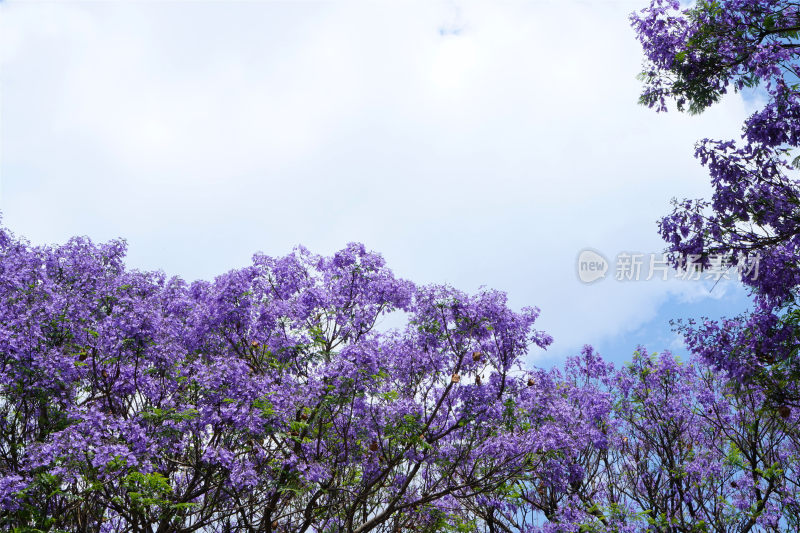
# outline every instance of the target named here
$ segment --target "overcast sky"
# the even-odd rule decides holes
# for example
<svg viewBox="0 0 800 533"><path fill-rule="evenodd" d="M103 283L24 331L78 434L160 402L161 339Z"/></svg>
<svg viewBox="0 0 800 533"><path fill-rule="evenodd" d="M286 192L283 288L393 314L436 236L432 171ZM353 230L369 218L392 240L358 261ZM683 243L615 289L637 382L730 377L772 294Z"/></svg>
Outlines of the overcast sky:
<svg viewBox="0 0 800 533"><path fill-rule="evenodd" d="M698 138L736 138L753 102L734 94L701 117L656 113L637 105L641 52L627 18L646 1L549 2L324 2L0 2L1 115L0 206L4 225L35 243L57 243L79 234L100 241L122 236L129 242L129 266L162 270L188 279L207 278L248 263L254 251L283 256L298 244L327 255L356 240L381 253L397 274L419 283L446 283L471 292L483 285L508 292L512 306L536 305L543 310L539 325L557 339L548 355L532 354L531 360L547 365L591 342L621 361L642 341L658 350L676 345L666 321L675 316L738 312L746 300L734 283L676 282L619 282L609 278L586 286L576 276L576 256L586 247L601 251L612 263L619 252L653 253L663 249L654 222L669 209L669 198L707 194L707 175L691 155Z"/></svg>

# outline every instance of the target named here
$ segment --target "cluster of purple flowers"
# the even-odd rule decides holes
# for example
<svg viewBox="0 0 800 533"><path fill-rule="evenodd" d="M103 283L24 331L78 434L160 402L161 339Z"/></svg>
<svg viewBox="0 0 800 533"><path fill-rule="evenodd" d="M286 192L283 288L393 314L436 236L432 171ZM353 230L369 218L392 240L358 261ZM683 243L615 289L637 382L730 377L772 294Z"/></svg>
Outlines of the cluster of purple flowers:
<svg viewBox="0 0 800 533"><path fill-rule="evenodd" d="M533 328L538 309L510 310L503 294L489 290L472 296L444 286L418 286L395 277L379 256L354 243L329 258L300 249L283 258L256 255L251 266L191 284L153 272L126 270L123 242L99 245L77 238L60 247L35 247L2 229L0 249L0 527L13 531L183 532L328 531L653 531L671 524L754 524L765 528L797 518L798 413L779 415L759 396L734 396L713 371L640 351L630 366L616 371L588 347L560 372L524 368L522 361L530 346L547 347L551 337ZM379 328L381 317L394 311L408 316L404 329Z"/></svg>
<svg viewBox="0 0 800 533"><path fill-rule="evenodd" d="M715 102L729 89L754 91L765 103L744 122L741 140L718 141L706 139L697 144L696 157L709 171L713 193L710 199L674 201L674 211L660 221L660 232L668 244L674 264L679 265L689 257L708 258L717 255L758 254L760 276L742 280L753 291L753 311L721 322L683 323L692 351L738 378L769 389L774 401L800 408L800 398L787 395L787 384L800 378L800 363L797 356L800 339L798 297L800 280L800 186L796 173L800 140L800 2L784 0L703 0L684 10L676 0L653 0L649 7L631 17L646 56L642 102L663 111L671 99L679 108L698 113Z"/></svg>
<svg viewBox="0 0 800 533"><path fill-rule="evenodd" d="M188 284L160 273L129 271L123 265L124 244L118 242L97 246L82 238L58 247L33 247L4 231L0 240L0 469L0 521L5 527L97 531L363 531L464 520L463 510L519 477L538 448L566 445L547 417L546 386L529 387L534 374L521 370L520 362L531 342L544 348L551 338L531 328L538 310L510 311L503 294L488 291L472 297L447 287L419 287L393 276L380 257L355 244L326 259L300 248L286 258L255 257L252 266L221 275L213 281ZM405 330L382 332L375 326L382 316L397 310L410 316Z"/></svg>

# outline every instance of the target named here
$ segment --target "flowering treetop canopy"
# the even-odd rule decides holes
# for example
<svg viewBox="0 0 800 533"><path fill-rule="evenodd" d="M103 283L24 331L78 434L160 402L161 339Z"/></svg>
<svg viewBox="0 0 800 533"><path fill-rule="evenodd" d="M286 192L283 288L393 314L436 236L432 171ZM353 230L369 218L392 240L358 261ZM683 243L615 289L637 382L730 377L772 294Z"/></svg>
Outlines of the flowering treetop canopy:
<svg viewBox="0 0 800 533"><path fill-rule="evenodd" d="M674 99L679 109L700 112L716 102L732 87L737 90L762 84L774 96L797 90L797 60L800 47L800 2L783 0L701 0L688 9L681 10L679 0L652 0L650 6L631 18L644 48L646 64L641 76L646 85L641 99L644 104L666 110L666 99Z"/></svg>
<svg viewBox="0 0 800 533"><path fill-rule="evenodd" d="M501 485L513 480L566 438L553 418L542 414L563 400L553 393L549 380L522 369L522 359L531 345L548 346L550 337L533 329L537 309L510 310L503 293L487 291L471 296L445 286L418 287L394 276L380 256L355 243L327 258L300 249L280 259L256 254L252 265L192 285L156 272L130 271L123 266L124 242L96 245L80 237L58 247L33 247L2 229L0 243L0 508L11 524L90 524L105 531L122 531L136 524L155 524L154 530L260 530L368 530L417 521L454 520L454 501L473 501L477 509ZM404 310L410 319L404 329L384 332L375 327L383 313Z"/></svg>
<svg viewBox="0 0 800 533"><path fill-rule="evenodd" d="M783 0L702 0L684 10L676 0L653 0L649 7L631 17L645 52L643 104L665 111L667 100L674 100L679 108L699 112L718 101L729 89L755 88L764 104L745 121L741 140L704 140L697 144L696 156L709 171L714 194L708 199L674 201L674 211L660 221L660 230L678 267L693 264L703 268L711 256L728 256L733 261L759 261L759 275L745 280L756 300L752 314L729 320L723 325L710 322L686 328L691 348L708 360L740 377L768 376L777 394L785 382L800 377L797 347L800 343L799 313L796 302L800 283L800 188L793 165L800 163L796 152L800 145L800 2Z"/></svg>
<svg viewBox="0 0 800 533"><path fill-rule="evenodd" d="M552 533L589 528L600 531L647 531L654 524L705 522L737 532L797 519L797 502L797 409L777 415L758 393L740 399L714 372L640 349L629 366L617 371L588 346L560 370L525 369L522 360L530 347L546 347L552 339L534 328L537 309L509 310L504 293L487 290L473 296L445 286L418 286L394 276L380 256L355 243L326 258L301 248L279 259L257 254L250 266L190 284L160 273L132 271L124 267L125 244L119 241L98 245L79 237L62 246L36 247L0 230L0 526L16 531L171 532L223 532L510 531ZM382 314L397 309L408 314L404 328L385 332L376 326ZM731 446L752 458L746 462L729 461Z"/></svg>

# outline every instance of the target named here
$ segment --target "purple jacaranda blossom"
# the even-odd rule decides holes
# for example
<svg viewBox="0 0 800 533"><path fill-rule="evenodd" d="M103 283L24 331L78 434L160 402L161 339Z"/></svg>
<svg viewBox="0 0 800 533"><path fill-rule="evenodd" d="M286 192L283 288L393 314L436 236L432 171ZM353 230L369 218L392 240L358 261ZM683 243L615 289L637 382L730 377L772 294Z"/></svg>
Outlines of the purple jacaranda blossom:
<svg viewBox="0 0 800 533"><path fill-rule="evenodd" d="M754 91L758 108L744 121L740 140L701 140L694 154L710 174L713 195L708 199L674 201L674 211L660 220L660 229L675 267L708 267L713 261L729 267L753 293L753 310L744 316L730 318L720 323L684 323L681 328L695 353L741 380L752 381L752 386L769 389L773 404L800 408L800 397L789 397L786 382L796 382L800 376L797 348L799 331L797 298L800 280L800 185L797 174L800 139L800 7L792 0L728 0L696 2L686 8L674 0L653 0L648 7L632 15L632 23L645 52L642 103L664 112L671 100L682 110L700 112L717 102L727 91Z"/></svg>

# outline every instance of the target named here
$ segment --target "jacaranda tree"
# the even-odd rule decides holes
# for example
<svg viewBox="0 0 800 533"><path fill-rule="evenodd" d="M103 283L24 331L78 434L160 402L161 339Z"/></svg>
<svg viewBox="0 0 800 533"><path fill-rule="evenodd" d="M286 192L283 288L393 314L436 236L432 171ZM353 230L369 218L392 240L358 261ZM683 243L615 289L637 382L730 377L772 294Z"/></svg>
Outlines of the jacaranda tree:
<svg viewBox="0 0 800 533"><path fill-rule="evenodd" d="M588 349L578 361L587 382L583 389L595 388L595 398L607 398L613 403L604 425L608 444L585 453L584 476L573 488L578 498L571 512L573 529L563 528L556 531L717 532L782 531L798 522L799 474L798 417L778 418L764 403L764 395L750 390L741 393L730 386L724 375L701 364L682 362L667 352L650 355L641 347L630 362L615 372Z"/></svg>
<svg viewBox="0 0 800 533"><path fill-rule="evenodd" d="M0 247L0 528L16 532L283 532L448 531L558 533L589 532L767 532L798 522L800 437L798 411L776 414L765 393L736 385L722 370L638 351L631 364L617 371L588 346L560 370L526 369L521 362L531 345L544 348L552 339L532 327L538 310L511 311L502 293L487 291L472 296L444 286L419 287L394 277L379 256L354 243L331 257L319 257L301 248L283 258L256 255L251 266L191 284L156 273L125 269L123 242L96 245L78 237L61 246L33 246L2 229ZM398 330L378 327L383 314L404 312L408 324Z"/></svg>
<svg viewBox="0 0 800 533"><path fill-rule="evenodd" d="M516 514L515 484L556 459L569 471L570 421L559 409L565 402L553 378L523 369L520 362L531 344L545 348L551 338L532 328L537 310L510 311L503 294L490 291L471 296L443 286L419 287L394 277L380 257L355 244L326 259L302 249L280 259L257 255L251 266L221 275L213 281L188 284L160 273L131 271L123 267L124 247L121 241L99 246L78 238L58 247L34 247L3 230L0 241L0 527L16 531L260 531L384 531L490 527ZM394 311L407 312L408 324L404 329L384 331L376 327L382 315Z"/></svg>
<svg viewBox="0 0 800 533"><path fill-rule="evenodd" d="M674 101L679 109L697 113L716 103L728 90L750 90L763 105L744 122L741 140L704 140L697 144L696 155L709 171L714 192L710 199L676 201L673 213L661 219L660 228L676 266L693 268L738 263L746 273L742 280L754 291L753 312L723 321L683 324L691 349L735 377L765 386L773 403L781 409L798 408L800 397L787 395L788 386L800 377L798 350L800 339L800 310L797 301L800 280L800 191L797 174L800 134L800 2L783 0L702 0L683 10L677 0L653 0L648 8L634 15L632 20L646 54L642 103L666 111L668 102Z"/></svg>

